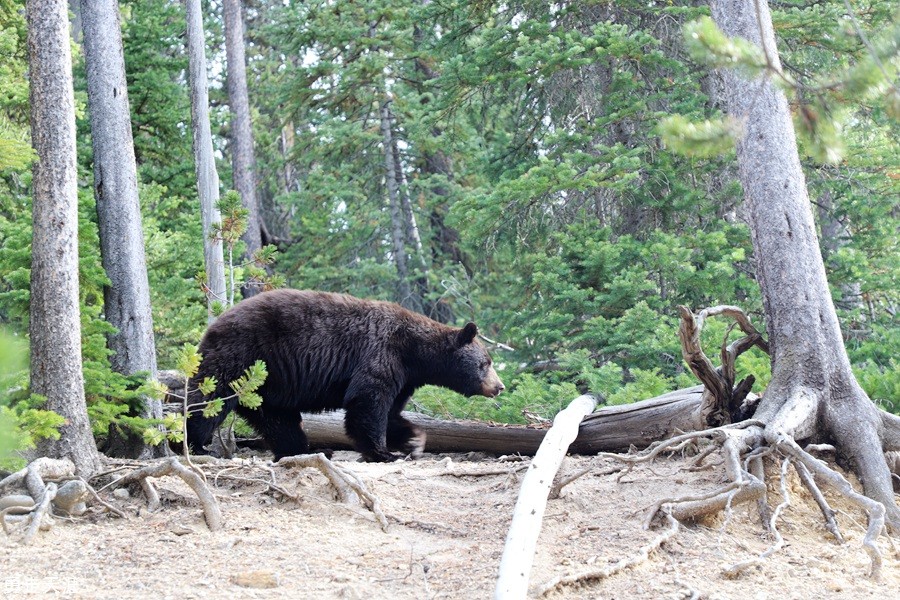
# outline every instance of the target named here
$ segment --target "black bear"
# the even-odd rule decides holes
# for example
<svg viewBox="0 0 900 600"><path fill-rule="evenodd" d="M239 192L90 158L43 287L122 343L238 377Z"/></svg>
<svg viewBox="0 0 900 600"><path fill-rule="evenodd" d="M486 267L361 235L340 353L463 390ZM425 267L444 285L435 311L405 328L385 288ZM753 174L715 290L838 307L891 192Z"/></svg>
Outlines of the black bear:
<svg viewBox="0 0 900 600"><path fill-rule="evenodd" d="M364 300L342 294L284 289L266 292L243 301L224 313L208 328L200 344L201 364L190 385L193 389L208 375L217 378L217 389L205 399L198 390L192 393L190 404L232 394L228 384L242 375L257 359L265 362L269 376L258 391L263 400L259 409L241 408L235 399L227 400L222 411L211 419L195 413L188 419L187 440L194 452L202 452L215 429L233 409L262 435L277 459L308 452L308 441L301 427L301 413L345 408L345 431L367 461L390 461L401 457L390 450L400 450L415 457L423 452L425 433L400 415L415 389L427 384L442 386L467 396L495 397L505 388L492 366L491 356L476 338L478 331L474 322L461 328L449 327L393 303Z"/></svg>

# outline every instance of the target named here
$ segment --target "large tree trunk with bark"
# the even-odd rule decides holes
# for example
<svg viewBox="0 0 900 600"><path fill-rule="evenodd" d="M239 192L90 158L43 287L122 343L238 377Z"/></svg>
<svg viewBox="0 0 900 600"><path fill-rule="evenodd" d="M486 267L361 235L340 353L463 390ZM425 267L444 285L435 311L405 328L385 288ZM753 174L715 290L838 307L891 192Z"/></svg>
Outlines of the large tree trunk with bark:
<svg viewBox="0 0 900 600"><path fill-rule="evenodd" d="M88 476L100 466L87 415L83 381L81 354L78 260L78 213L74 99L67 2L63 0L28 0L27 9L32 143L37 156L33 171L33 226L30 318L29 328L31 345L30 382L32 392L46 397L45 408L58 413L67 420L60 428L60 439L41 439L36 452L49 457L71 459L79 475Z"/></svg>
<svg viewBox="0 0 900 600"><path fill-rule="evenodd" d="M82 21L93 153L94 190L97 207L102 263L111 283L104 288L105 317L117 330L108 336L108 345L112 353L110 363L114 371L127 375L145 371L155 379L157 368L148 279L137 184L137 177L118 6L115 0L82 0ZM154 454L137 435L122 436L110 431L113 453L134 457ZM162 418L162 402L146 397L141 417Z"/></svg>
<svg viewBox="0 0 900 600"><path fill-rule="evenodd" d="M234 187L240 196L243 206L248 211L247 229L242 238L246 245L248 258L261 248L261 238L260 219L256 191L255 162L246 70L243 21L240 0L223 0L223 6L227 68L227 88L232 119L231 124L231 141L233 176ZM260 290L253 286L247 286L242 289L244 297L255 295Z"/></svg>
<svg viewBox="0 0 900 600"><path fill-rule="evenodd" d="M728 113L744 125L737 147L739 174L747 202L759 282L762 289L772 360L772 380L754 418L765 422L764 437L769 444L790 453L790 440L809 440L821 438L834 443L859 476L867 496L885 505L887 522L895 529L900 528L900 511L896 505L884 451L897 449L899 419L878 410L860 387L852 372L828 286L786 97L772 80L781 69L768 6L764 0L719 0L712 5L713 18L726 35L742 37L763 48L770 66L768 73L751 81L738 72L725 72Z"/></svg>
<svg viewBox="0 0 900 600"><path fill-rule="evenodd" d="M210 236L213 224L221 222L221 214L216 205L219 199L219 181L214 158L209 115L208 81L206 68L205 39L200 0L186 0L187 42L189 57L189 78L191 93L191 111L195 167L203 227L203 236L208 304L208 321L215 320L212 307L215 302L226 304L224 263L222 242Z"/></svg>

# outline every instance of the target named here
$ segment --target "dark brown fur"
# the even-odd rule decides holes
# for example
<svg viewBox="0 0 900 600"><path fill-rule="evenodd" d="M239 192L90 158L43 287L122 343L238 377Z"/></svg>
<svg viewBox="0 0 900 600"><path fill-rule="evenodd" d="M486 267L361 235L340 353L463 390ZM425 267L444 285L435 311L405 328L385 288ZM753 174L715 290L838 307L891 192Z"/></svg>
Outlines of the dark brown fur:
<svg viewBox="0 0 900 600"><path fill-rule="evenodd" d="M192 389L207 376L215 377L219 385L209 399L231 395L228 383L238 378L256 359L265 361L269 375L258 393L264 398L260 408L253 410L238 406L236 399L226 401L223 411L212 419L193 414L188 421L187 440L195 452L201 452L213 432L231 410L236 410L264 437L277 458L308 452L308 442L301 428L301 412L313 413L340 408L346 409L345 427L348 435L367 460L384 461L399 458L390 449L419 454L424 446L424 432L399 415L417 387L428 384L446 387L464 395L496 396L505 388L492 367L489 353L475 338L478 328L471 322L462 329L447 326L391 303L363 300L344 295L313 291L275 290L247 299L227 311L210 326L200 343L201 365L191 384ZM191 403L202 400L196 391Z"/></svg>

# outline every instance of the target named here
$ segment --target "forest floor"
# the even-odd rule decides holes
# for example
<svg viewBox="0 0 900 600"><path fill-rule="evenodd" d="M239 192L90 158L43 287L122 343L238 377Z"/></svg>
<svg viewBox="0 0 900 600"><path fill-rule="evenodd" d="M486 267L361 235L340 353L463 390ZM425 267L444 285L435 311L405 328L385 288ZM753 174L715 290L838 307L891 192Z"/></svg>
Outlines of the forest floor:
<svg viewBox="0 0 900 600"><path fill-rule="evenodd" d="M130 515L126 520L94 511L74 521L56 519L56 525L25 548L6 536L0 537L0 598L63 597L68 598L357 598L362 599L449 598L478 599L492 597L504 542L526 462L465 455L427 455L418 461L387 464L360 463L353 452L337 452L334 460L358 474L380 501L391 525L385 533L365 507L338 503L326 479L315 470L271 467L281 488L297 496L290 501L261 483L220 479L216 489L226 523L224 532L209 533L194 495L178 479L157 479L163 508L149 514L138 491L128 499L112 499ZM778 553L733 579L723 576L723 569L764 552L774 541L760 526L755 504L736 506L731 517L682 526L676 536L638 565L601 580L551 591L547 598L668 599L695 598L778 599L898 597L900 590L900 554L884 536L877 542L884 556L882 582L868 579L869 560L861 545L865 515L826 491L847 543L839 544L825 530L819 510L794 475L787 482L791 502L778 523L786 544ZM639 466L618 481L619 474L605 474L617 461L599 457L567 457L561 470L568 474L590 466L593 471L565 487L561 498L549 501L531 575L532 592L554 577L602 567L633 555L661 533L641 528L645 512L657 499L712 490L724 481L721 466L698 472L685 471L689 458L674 457ZM245 455L230 462L230 476L257 476L266 472L266 456ZM782 500L777 478L768 491L772 508Z"/></svg>

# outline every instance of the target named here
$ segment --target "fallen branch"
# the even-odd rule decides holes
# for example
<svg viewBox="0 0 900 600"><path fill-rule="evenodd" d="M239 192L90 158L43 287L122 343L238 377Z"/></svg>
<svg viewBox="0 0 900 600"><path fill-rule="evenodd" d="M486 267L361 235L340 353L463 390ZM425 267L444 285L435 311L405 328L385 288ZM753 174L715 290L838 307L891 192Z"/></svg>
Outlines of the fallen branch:
<svg viewBox="0 0 900 600"><path fill-rule="evenodd" d="M699 430L708 427L701 413L704 386L699 386L673 391L657 397L627 405L605 406L586 417L581 424L578 435L569 449L570 453L590 455L603 451L627 451L633 446L644 447L658 440L670 437L678 432ZM533 455L537 450L547 430L543 427L492 424L482 422L439 419L413 412L404 412L403 417L427 431L428 439L426 450L434 453L480 451L500 455L518 454ZM353 449L352 443L346 435L343 410L317 414L304 414L302 425L309 442L314 448ZM163 379L168 388L178 390L184 381L170 373ZM751 393L746 401L752 404L758 398ZM205 456L194 456L193 461L198 464Z"/></svg>
<svg viewBox="0 0 900 600"><path fill-rule="evenodd" d="M549 492L554 479L569 446L576 437L578 426L582 419L596 408L597 398L591 395L583 395L574 400L554 418L553 425L547 432L523 480L504 548L494 598L523 598L526 594L536 543L540 530Z"/></svg>

